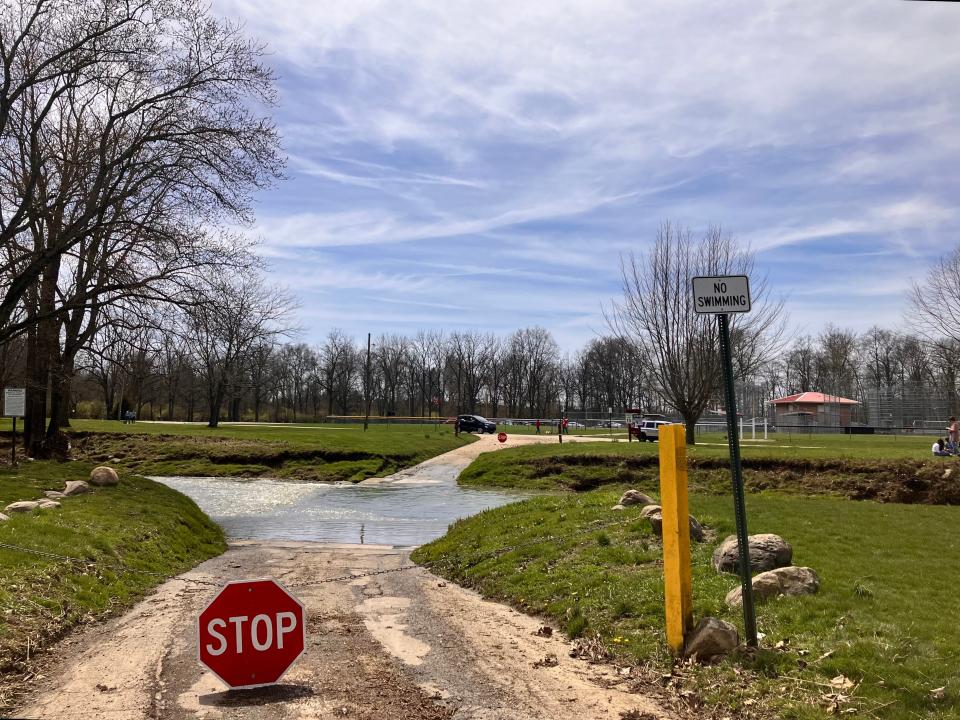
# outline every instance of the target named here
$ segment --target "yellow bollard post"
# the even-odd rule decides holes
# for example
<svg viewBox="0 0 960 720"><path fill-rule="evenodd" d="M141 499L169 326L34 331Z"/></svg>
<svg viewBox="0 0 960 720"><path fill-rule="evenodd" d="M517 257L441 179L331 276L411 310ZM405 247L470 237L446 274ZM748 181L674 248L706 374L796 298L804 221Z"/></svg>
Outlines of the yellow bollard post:
<svg viewBox="0 0 960 720"><path fill-rule="evenodd" d="M683 651L685 634L691 629L693 617L691 563L685 428L682 424L660 425L659 432L660 478L664 559L664 585L667 643L675 655Z"/></svg>

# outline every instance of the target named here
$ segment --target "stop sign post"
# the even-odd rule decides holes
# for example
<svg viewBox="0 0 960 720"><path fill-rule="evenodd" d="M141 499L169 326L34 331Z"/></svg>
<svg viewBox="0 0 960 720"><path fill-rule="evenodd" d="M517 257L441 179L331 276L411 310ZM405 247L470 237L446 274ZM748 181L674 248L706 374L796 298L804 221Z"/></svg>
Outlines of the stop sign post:
<svg viewBox="0 0 960 720"><path fill-rule="evenodd" d="M507 434L504 432L500 432L497 437L498 441L501 443L505 443L507 440Z"/></svg>
<svg viewBox="0 0 960 720"><path fill-rule="evenodd" d="M235 581L226 584L198 616L198 661L231 688L253 688L277 683L306 649L305 606L276 581L269 579Z"/></svg>

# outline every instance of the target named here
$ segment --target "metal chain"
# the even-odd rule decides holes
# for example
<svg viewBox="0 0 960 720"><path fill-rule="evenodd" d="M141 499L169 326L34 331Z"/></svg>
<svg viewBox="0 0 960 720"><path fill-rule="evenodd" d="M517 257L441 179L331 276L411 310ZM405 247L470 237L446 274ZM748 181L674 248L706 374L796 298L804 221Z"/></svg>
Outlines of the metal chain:
<svg viewBox="0 0 960 720"><path fill-rule="evenodd" d="M211 580L173 576L163 573L134 568L124 564L103 563L92 560L59 554L32 548L25 547L8 543L0 542L0 548L12 550L91 567L97 567L120 571L125 571L157 577L163 579L219 587L229 579L216 577ZM384 569L329 578L288 584L287 587L303 587L334 582L342 582L369 577L419 568L419 565L407 565L395 568Z"/></svg>
<svg viewBox="0 0 960 720"><path fill-rule="evenodd" d="M222 583L199 579L182 578L177 576L173 576L163 573L135 568L121 563L107 563L54 553L7 543L0 542L0 548L12 550L67 562L79 564L89 567L94 567L123 572L129 572L156 577L166 580L177 580L181 582L203 584L219 587Z"/></svg>
<svg viewBox="0 0 960 720"><path fill-rule="evenodd" d="M330 578L318 580L306 581L296 583L284 584L287 588L303 587L324 584L334 582L345 582L363 578L415 569L424 569L419 565L408 565L395 568L385 569Z"/></svg>

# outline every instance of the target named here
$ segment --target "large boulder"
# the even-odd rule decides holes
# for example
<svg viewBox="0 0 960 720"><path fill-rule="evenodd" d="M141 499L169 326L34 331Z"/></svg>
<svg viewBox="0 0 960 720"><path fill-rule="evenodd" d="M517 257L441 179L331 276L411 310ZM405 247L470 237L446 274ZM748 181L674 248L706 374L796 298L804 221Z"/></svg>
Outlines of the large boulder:
<svg viewBox="0 0 960 720"><path fill-rule="evenodd" d="M73 496L83 494L90 491L89 485L84 481L67 481L63 493L66 496Z"/></svg>
<svg viewBox="0 0 960 720"><path fill-rule="evenodd" d="M116 471L109 467L105 466L98 466L91 471L89 484L96 486L113 486L118 484L119 480Z"/></svg>
<svg viewBox="0 0 960 720"><path fill-rule="evenodd" d="M47 499L43 499L38 502L38 509L56 509L61 507L61 503L53 500Z"/></svg>
<svg viewBox="0 0 960 720"><path fill-rule="evenodd" d="M714 658L728 654L738 646L739 640L737 629L729 623L713 617L704 617L687 637L683 655L688 658L696 655L697 659L709 661Z"/></svg>
<svg viewBox="0 0 960 720"><path fill-rule="evenodd" d="M662 508L658 505L647 505L641 511L640 516L650 521L654 534L662 538ZM691 515L689 517L690 537L697 542L703 542L705 538L705 533L700 523Z"/></svg>
<svg viewBox="0 0 960 720"><path fill-rule="evenodd" d="M24 513L32 511L39 508L40 503L37 501L19 501L8 504L4 509L4 513Z"/></svg>
<svg viewBox="0 0 960 720"><path fill-rule="evenodd" d="M762 572L791 565L792 559L792 547L778 535L772 534L749 535L748 542L751 572ZM732 535L726 538L715 550L713 554L713 566L719 572L729 572L739 574L738 544L736 536Z"/></svg>
<svg viewBox="0 0 960 720"><path fill-rule="evenodd" d="M0 522L8 521L10 519L9 516L6 515L2 513L0 513Z"/></svg>
<svg viewBox="0 0 960 720"><path fill-rule="evenodd" d="M645 494L633 489L628 489L621 497L618 504L625 507L635 505L648 505L655 504L655 500Z"/></svg>
<svg viewBox="0 0 960 720"><path fill-rule="evenodd" d="M752 584L754 598L758 601L763 601L783 595L793 595L814 594L818 592L820 581L815 571L808 567L788 566L764 572L753 577ZM739 606L742 602L742 588L738 586L728 593L725 600L730 606Z"/></svg>
<svg viewBox="0 0 960 720"><path fill-rule="evenodd" d="M48 499L52 499L56 500L65 497L65 493L58 491L45 491L44 494Z"/></svg>

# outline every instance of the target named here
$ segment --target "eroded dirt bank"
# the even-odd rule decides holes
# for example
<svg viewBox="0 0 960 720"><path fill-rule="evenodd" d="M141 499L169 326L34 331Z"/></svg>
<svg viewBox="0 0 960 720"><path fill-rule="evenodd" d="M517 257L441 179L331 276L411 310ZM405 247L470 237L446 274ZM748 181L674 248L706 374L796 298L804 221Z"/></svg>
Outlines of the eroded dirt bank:
<svg viewBox="0 0 960 720"><path fill-rule="evenodd" d="M351 580L321 583L324 579L410 565L407 552L378 546L338 546L301 543L237 543L225 554L164 585L123 617L91 628L60 645L59 658L32 688L18 715L33 718L316 718L531 719L670 718L652 699L630 692L632 680L610 667L568 657L566 642L560 636L537 637L538 622L505 606L486 601L419 568ZM308 652L277 687L241 692L224 692L223 684L196 663L195 617L216 591L215 583L229 579L272 576L287 584L308 608Z"/></svg>

